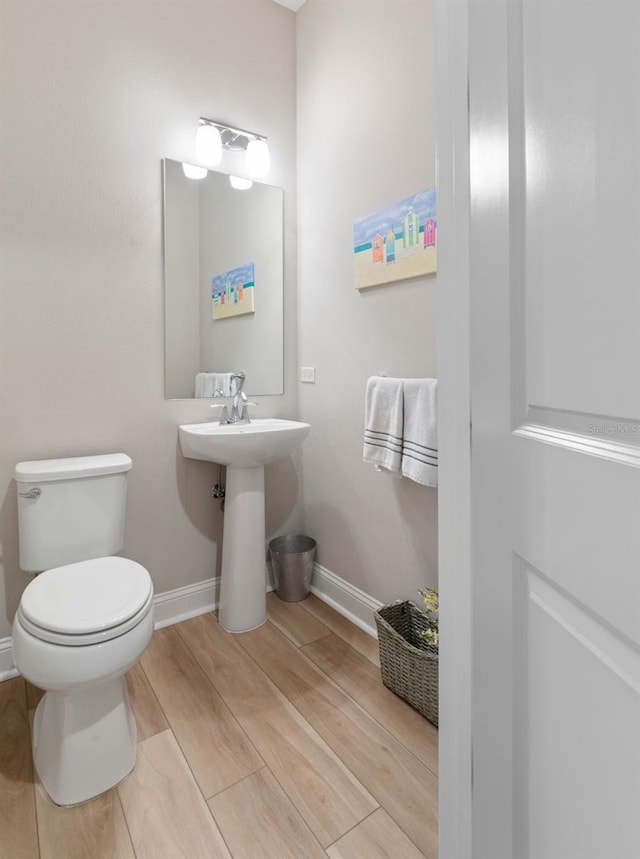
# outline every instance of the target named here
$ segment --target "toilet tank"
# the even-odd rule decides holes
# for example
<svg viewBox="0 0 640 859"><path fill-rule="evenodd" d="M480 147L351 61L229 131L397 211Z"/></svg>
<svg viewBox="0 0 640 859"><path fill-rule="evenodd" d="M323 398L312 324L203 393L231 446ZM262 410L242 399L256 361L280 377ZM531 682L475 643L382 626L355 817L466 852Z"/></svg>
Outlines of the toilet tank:
<svg viewBox="0 0 640 859"><path fill-rule="evenodd" d="M17 482L20 566L25 572L37 572L74 562L113 555L123 547L127 473L132 468L132 461L125 453L25 462L17 463L14 476Z"/></svg>

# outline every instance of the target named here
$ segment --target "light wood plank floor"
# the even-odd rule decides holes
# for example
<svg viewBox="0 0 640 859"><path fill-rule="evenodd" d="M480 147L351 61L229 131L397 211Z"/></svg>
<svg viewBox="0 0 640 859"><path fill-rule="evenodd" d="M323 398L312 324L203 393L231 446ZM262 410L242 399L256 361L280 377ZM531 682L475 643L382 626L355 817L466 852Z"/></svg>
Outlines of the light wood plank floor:
<svg viewBox="0 0 640 859"><path fill-rule="evenodd" d="M384 859L437 859L437 730L380 683L377 643L314 596L301 603L284 603L269 594L269 623L247 634L229 636L209 613L156 632L140 663L128 674L128 688L138 727L138 759L134 772L115 789L92 801L70 808L57 808L48 798L33 771L30 752L30 722L41 693L20 677L0 684L0 859L144 859Z"/></svg>

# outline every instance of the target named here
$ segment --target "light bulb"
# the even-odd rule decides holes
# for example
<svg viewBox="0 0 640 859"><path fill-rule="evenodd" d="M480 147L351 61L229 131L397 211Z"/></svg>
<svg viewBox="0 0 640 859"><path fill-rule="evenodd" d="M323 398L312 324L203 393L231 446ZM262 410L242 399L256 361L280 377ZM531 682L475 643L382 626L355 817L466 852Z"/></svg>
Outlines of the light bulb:
<svg viewBox="0 0 640 859"><path fill-rule="evenodd" d="M249 142L246 151L246 159L245 161L247 172L257 178L267 177L270 167L270 155L268 146L266 140L260 139L256 139Z"/></svg>
<svg viewBox="0 0 640 859"><path fill-rule="evenodd" d="M253 184L252 180L243 177L239 177L234 175L229 175L229 180L231 185L234 189L241 190L247 190L251 188Z"/></svg>
<svg viewBox="0 0 640 859"><path fill-rule="evenodd" d="M222 161L222 144L221 135L219 129L215 126L207 124L201 124L196 131L196 157L197 161L208 166L216 166Z"/></svg>
<svg viewBox="0 0 640 859"><path fill-rule="evenodd" d="M187 178L194 179L201 179L207 176L208 171L206 167L199 166L183 162L182 166L184 174Z"/></svg>

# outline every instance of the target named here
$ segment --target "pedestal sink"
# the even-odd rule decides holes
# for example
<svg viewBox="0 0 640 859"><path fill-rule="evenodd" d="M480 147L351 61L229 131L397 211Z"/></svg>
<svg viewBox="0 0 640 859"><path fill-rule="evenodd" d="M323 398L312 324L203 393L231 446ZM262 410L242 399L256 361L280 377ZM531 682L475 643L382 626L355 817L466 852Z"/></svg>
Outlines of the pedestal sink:
<svg viewBox="0 0 640 859"><path fill-rule="evenodd" d="M236 633L248 631L262 625L266 619L264 465L274 462L292 453L302 442L312 428L306 423L270 418L253 420L250 424L221 424L210 422L179 426L179 437L183 455L188 458L216 462L227 466L221 578L219 601L219 621L227 631Z"/></svg>

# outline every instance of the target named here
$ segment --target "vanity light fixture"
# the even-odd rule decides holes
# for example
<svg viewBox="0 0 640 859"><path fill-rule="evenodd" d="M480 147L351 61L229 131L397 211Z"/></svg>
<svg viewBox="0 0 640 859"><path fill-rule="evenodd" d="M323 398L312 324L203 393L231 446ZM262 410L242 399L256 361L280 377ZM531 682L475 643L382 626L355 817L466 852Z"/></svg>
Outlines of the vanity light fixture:
<svg viewBox="0 0 640 859"><path fill-rule="evenodd" d="M205 178L208 172L207 168L202 166L190 164L183 161L182 166L184 174L187 178L194 179L200 179Z"/></svg>
<svg viewBox="0 0 640 859"><path fill-rule="evenodd" d="M263 178L268 175L270 167L270 155L268 146L265 139L254 139L249 141L245 155L247 172L251 175L257 178Z"/></svg>
<svg viewBox="0 0 640 859"><path fill-rule="evenodd" d="M250 179L233 175L229 175L229 180L232 188L239 190L247 190L251 188L254 182Z"/></svg>
<svg viewBox="0 0 640 859"><path fill-rule="evenodd" d="M245 151L245 167L248 173L255 178L264 178L268 174L270 166L270 155L266 137L253 132L229 126L216 120L200 117L198 129L196 133L196 160L202 164L213 167L221 162L223 151Z"/></svg>
<svg viewBox="0 0 640 859"><path fill-rule="evenodd" d="M222 161L222 139L220 130L217 125L201 122L196 132L196 140L195 144L196 156L196 161L209 167L217 166Z"/></svg>

